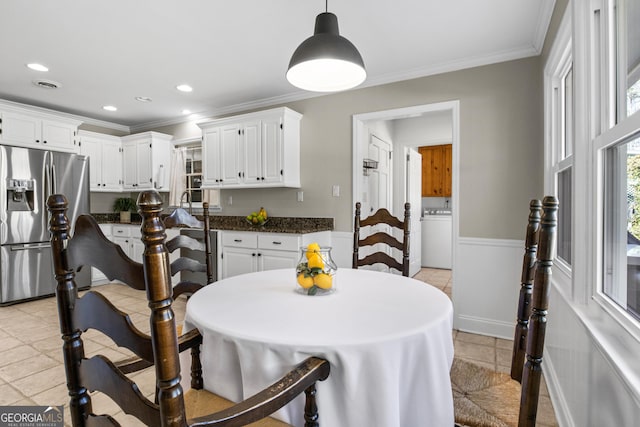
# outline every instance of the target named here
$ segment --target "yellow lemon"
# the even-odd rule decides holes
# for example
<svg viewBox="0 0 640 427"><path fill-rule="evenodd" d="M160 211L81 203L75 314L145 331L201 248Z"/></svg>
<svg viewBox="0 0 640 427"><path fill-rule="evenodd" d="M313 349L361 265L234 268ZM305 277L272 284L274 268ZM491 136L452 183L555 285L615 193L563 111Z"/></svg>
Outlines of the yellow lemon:
<svg viewBox="0 0 640 427"><path fill-rule="evenodd" d="M314 253L309 257L308 258L308 267L311 268L315 268L324 269L324 263L322 258L319 254L315 253Z"/></svg>
<svg viewBox="0 0 640 427"><path fill-rule="evenodd" d="M317 286L322 289L328 289L332 288L332 276L328 274L322 273L320 273L313 278L313 283Z"/></svg>
<svg viewBox="0 0 640 427"><path fill-rule="evenodd" d="M311 256L317 253L320 249L320 248L319 244L315 243L312 243L307 246L307 250L306 255L307 259L309 260Z"/></svg>
<svg viewBox="0 0 640 427"><path fill-rule="evenodd" d="M297 281L300 286L305 289L307 289L314 285L313 278L310 276L305 277L304 273L300 273L297 277Z"/></svg>

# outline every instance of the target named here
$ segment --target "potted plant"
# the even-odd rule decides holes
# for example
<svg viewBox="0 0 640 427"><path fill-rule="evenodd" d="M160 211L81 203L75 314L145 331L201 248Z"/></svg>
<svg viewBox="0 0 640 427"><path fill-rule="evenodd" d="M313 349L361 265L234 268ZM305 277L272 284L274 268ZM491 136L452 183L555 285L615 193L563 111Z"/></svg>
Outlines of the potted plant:
<svg viewBox="0 0 640 427"><path fill-rule="evenodd" d="M137 208L135 200L129 197L121 197L123 198L118 198L114 201L113 210L120 213L120 223L131 223L131 212Z"/></svg>

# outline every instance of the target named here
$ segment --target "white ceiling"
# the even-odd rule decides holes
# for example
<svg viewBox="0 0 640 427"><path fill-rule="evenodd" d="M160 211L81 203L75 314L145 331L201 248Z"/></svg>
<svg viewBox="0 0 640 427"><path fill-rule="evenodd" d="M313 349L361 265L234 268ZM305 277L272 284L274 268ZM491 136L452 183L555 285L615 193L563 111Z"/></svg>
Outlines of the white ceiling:
<svg viewBox="0 0 640 427"><path fill-rule="evenodd" d="M312 35L316 15L326 8L322 0L242 0L224 1L202 0L120 0L98 1L76 0L11 0L2 2L0 17L0 98L57 110L123 126L133 130L185 120L181 113L184 108L209 117L318 95L298 90L286 81L285 74L291 54L304 39ZM338 16L340 33L356 45L364 59L368 74L364 87L540 54L555 0L331 0L328 9ZM52 80L61 84L60 89L43 89L32 84L35 79ZM51 70L46 73L32 71L24 65L31 62L43 63ZM195 89L190 93L179 92L174 87L185 82ZM117 105L118 112L103 111L102 105ZM152 98L150 103L135 101L136 95Z"/></svg>

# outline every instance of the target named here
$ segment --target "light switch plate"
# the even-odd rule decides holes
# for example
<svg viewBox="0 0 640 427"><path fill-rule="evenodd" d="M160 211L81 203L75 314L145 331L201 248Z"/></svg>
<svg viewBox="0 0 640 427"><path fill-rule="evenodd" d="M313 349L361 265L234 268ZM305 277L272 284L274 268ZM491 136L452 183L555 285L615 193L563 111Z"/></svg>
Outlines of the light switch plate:
<svg viewBox="0 0 640 427"><path fill-rule="evenodd" d="M332 196L335 197L339 197L340 195L340 186L338 185L333 185L332 190Z"/></svg>

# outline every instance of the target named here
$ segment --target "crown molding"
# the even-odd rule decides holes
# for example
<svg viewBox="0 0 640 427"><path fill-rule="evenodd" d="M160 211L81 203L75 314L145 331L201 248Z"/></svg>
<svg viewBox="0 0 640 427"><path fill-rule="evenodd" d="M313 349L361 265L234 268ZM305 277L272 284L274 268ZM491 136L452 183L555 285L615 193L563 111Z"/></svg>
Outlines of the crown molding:
<svg viewBox="0 0 640 427"><path fill-rule="evenodd" d="M131 133L130 127L110 122L99 120L84 116L64 112L47 108L32 105L8 100L4 99L0 99L0 106L3 105L10 107L22 108L30 110L37 113L49 114L74 120L81 121L82 123L123 132L127 133Z"/></svg>

